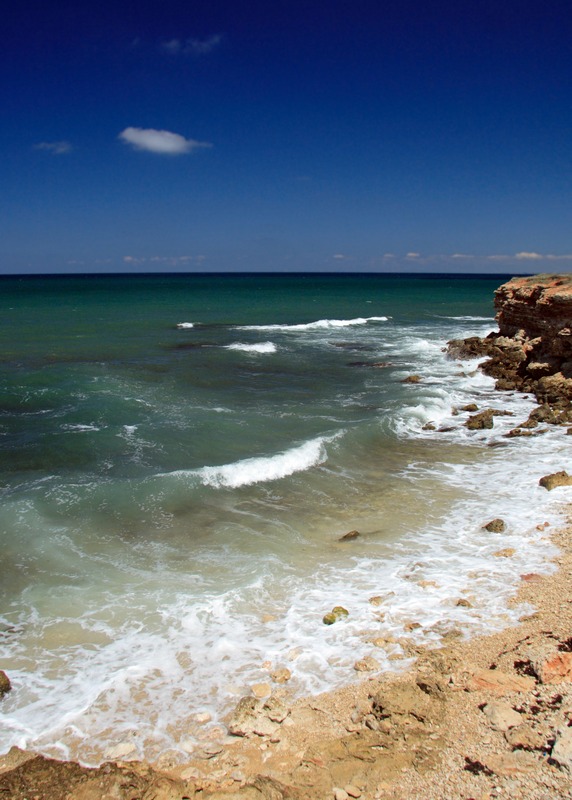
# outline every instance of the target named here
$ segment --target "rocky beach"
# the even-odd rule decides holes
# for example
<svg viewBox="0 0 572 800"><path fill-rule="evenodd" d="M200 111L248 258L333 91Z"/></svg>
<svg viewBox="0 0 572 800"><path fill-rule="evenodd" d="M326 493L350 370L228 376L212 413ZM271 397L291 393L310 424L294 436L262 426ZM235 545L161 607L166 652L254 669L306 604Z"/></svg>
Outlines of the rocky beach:
<svg viewBox="0 0 572 800"><path fill-rule="evenodd" d="M223 726L210 727L207 715L196 723L206 726L201 747L193 749L186 764L166 753L153 765L132 760L130 742L119 738L112 758L96 770L15 749L0 758L0 798L47 800L165 800L241 798L245 800L318 799L410 800L414 798L480 800L509 797L537 800L572 797L572 549L569 529L548 530L558 550L553 574L523 573L513 603L533 606L516 627L468 640L451 628L436 648L420 647L415 640L415 621L410 626L409 636L398 642L413 662L406 674L379 674L373 661L356 660L355 669L365 675L361 682L325 694L293 700L288 691L288 667L269 665L269 681L252 686L252 695L241 699ZM566 274L515 278L495 291L498 333L449 342L447 358L486 358L479 369L495 379L499 398L493 409L474 406L458 409L459 423L471 430L494 427L496 416L503 414L503 392L524 392L535 396L539 404L526 419L518 420L506 436L531 438L557 425L565 436L572 432L572 278ZM558 494L572 479L559 463L549 473L530 471L530 484ZM511 558L515 551L504 542L505 520L497 517L481 521L497 545L497 558ZM0 694L11 691L9 675L0 674ZM547 527L543 518L530 521L541 531ZM388 644L380 639L371 641L375 648ZM334 609L333 625L344 612Z"/></svg>

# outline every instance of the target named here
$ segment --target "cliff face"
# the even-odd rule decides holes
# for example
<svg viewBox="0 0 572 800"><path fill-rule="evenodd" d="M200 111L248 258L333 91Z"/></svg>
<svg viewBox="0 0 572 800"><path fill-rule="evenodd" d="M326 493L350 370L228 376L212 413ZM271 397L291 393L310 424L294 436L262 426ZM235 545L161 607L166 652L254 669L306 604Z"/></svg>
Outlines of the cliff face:
<svg viewBox="0 0 572 800"><path fill-rule="evenodd" d="M495 293L495 305L500 335L514 338L519 332L530 340L542 336L544 347L554 354L572 354L572 275L539 275L520 278L514 278L497 289Z"/></svg>
<svg viewBox="0 0 572 800"><path fill-rule="evenodd" d="M492 333L482 340L477 337L448 343L451 356L490 356L480 367L485 373L495 378L499 390L516 390L533 393L540 403L551 405L559 414L557 421L568 424L572 419L572 291L572 275L538 275L522 278L514 278L497 289L494 296L499 332Z"/></svg>

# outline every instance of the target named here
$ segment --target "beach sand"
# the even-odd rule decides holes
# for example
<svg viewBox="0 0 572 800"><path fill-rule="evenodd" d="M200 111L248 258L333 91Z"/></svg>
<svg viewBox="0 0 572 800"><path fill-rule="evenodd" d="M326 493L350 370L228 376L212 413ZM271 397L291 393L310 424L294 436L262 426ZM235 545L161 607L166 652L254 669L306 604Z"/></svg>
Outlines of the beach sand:
<svg viewBox="0 0 572 800"><path fill-rule="evenodd" d="M274 684L271 698L243 699L228 721L230 728L245 735L232 735L206 726L204 745L190 754L188 764L175 764L167 754L155 765L121 760L95 770L53 761L14 749L0 759L0 796L18 800L128 800L181 800L185 798L240 798L264 800L361 797L394 800L429 800L511 798L542 800L572 797L572 649L572 524L550 536L560 551L555 561L556 571L548 575L525 574L513 602L531 604L536 610L522 618L519 625L494 634L462 641L452 630L439 649L417 649L412 637L407 647L416 660L405 675L373 675L342 689L289 703L286 685ZM496 535L502 550L502 533Z"/></svg>

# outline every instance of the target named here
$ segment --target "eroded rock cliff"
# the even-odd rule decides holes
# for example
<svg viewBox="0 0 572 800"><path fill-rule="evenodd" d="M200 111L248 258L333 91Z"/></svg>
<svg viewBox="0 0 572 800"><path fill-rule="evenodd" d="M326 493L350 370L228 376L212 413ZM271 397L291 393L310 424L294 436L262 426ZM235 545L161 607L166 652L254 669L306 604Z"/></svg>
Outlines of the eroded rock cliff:
<svg viewBox="0 0 572 800"><path fill-rule="evenodd" d="M467 357L488 355L488 359L480 366L483 371L496 379L496 385L499 390L515 390L533 393L541 404L549 404L555 413L554 420L545 420L569 425L572 419L572 275L543 275L513 278L495 291L495 304L499 329L483 339L476 337L464 340L456 340L449 343L449 353L453 356Z"/></svg>

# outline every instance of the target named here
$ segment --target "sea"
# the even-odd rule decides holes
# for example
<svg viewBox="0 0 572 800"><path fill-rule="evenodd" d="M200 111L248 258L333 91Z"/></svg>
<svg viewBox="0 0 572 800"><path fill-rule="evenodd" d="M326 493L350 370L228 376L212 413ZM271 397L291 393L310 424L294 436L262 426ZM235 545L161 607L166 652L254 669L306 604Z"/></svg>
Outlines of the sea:
<svg viewBox="0 0 572 800"><path fill-rule="evenodd" d="M4 277L0 281L0 664L14 687L0 702L0 753L16 746L94 766L111 757L181 760L224 730L225 716L256 683L268 683L292 697L314 694L362 679L353 664L370 655L378 664L373 674L405 669L411 662L411 645L438 645L447 634L467 637L513 624L531 608L512 602L523 573L550 573L556 550L547 537L563 520L568 488L549 493L537 483L542 474L572 467L567 430L554 427L527 439L504 436L536 406L528 395L494 391L494 382L479 371L477 361L451 360L445 352L447 340L495 331L493 291L510 276L389 274L239 274L235 273ZM511 412L495 418L492 430L468 430L465 404ZM483 526L497 516L506 522L505 533L489 533ZM326 626L323 616L339 605L349 614ZM273 672L289 669L288 683L273 685Z"/></svg>

